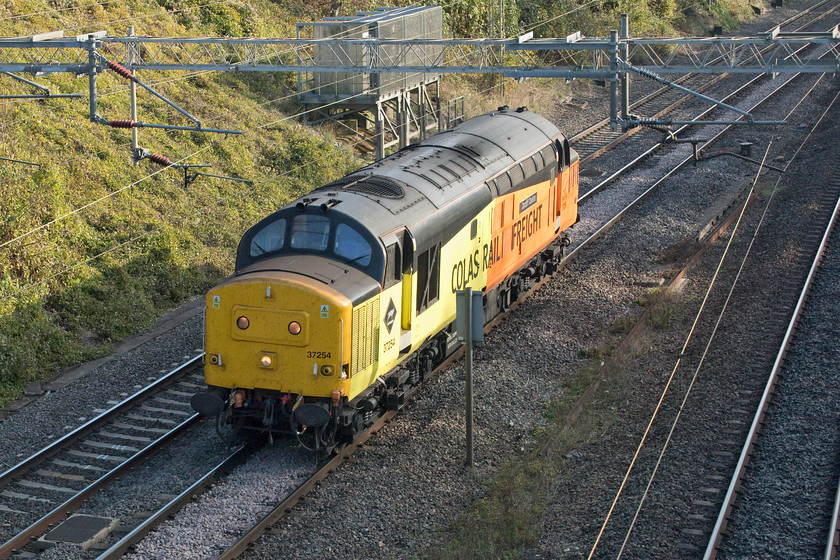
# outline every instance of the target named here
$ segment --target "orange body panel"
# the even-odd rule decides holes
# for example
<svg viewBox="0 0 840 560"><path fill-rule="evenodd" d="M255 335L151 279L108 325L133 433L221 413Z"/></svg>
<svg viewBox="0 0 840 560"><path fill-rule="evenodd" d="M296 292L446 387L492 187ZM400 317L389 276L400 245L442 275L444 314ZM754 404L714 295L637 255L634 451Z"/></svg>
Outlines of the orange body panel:
<svg viewBox="0 0 840 560"><path fill-rule="evenodd" d="M560 195L558 199L557 212L559 219L559 230L564 230L576 223L578 214L577 209L579 160L575 160L569 167L560 173L559 182L561 184Z"/></svg>
<svg viewBox="0 0 840 560"><path fill-rule="evenodd" d="M576 160L572 165L561 172L556 181L545 182L498 197L494 203L486 289L490 290L527 263L532 258L554 240L558 233L566 229L577 221L577 193L578 189L577 174L579 164Z"/></svg>

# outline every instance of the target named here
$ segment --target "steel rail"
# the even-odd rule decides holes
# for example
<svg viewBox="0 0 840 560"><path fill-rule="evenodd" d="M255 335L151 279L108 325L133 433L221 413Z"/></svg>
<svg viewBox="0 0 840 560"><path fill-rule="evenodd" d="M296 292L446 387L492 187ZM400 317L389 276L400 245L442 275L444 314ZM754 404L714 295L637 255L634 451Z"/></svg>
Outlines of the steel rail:
<svg viewBox="0 0 840 560"><path fill-rule="evenodd" d="M668 142L658 142L608 177L602 180L585 193L579 197L579 204L591 196L602 190L618 178L648 157L666 145L672 144ZM692 127L707 124L697 119L703 118L718 108L717 106L711 106L692 119L693 121L697 121L697 125L683 125L674 132L675 136L681 133ZM763 78L763 76L757 76L752 78L742 85L737 89L726 96L723 100L728 100L739 94ZM625 136L612 143L616 144L620 141L626 140ZM704 146L710 144L714 140L704 141ZM734 125L728 125L724 130L727 131ZM688 161L694 158L692 156Z"/></svg>
<svg viewBox="0 0 840 560"><path fill-rule="evenodd" d="M239 556L256 540L283 517L308 493L354 454L375 433L380 430L396 415L397 411L388 411L368 430L312 475L308 479L217 558L221 560L230 560ZM683 167L692 157L676 165L664 178L659 180L606 224L565 257L561 262L558 271L577 257L582 247L589 244L602 235L609 225L613 225L641 200L649 195L668 177ZM485 325L484 332L489 332L554 276L546 275L534 284L504 312ZM463 356L464 349L462 346L436 368L430 377L437 374ZM406 397L406 404L410 401L417 389L415 389ZM721 225L722 230L730 224L730 220ZM713 141L729 129L727 128L709 142ZM759 101L753 108L758 107L766 98ZM779 91L780 87L769 95L768 98ZM711 238L717 238L718 233ZM691 264L697 261L692 259Z"/></svg>
<svg viewBox="0 0 840 560"><path fill-rule="evenodd" d="M627 140L632 136L645 130L645 127L638 126L625 131L599 147L593 152L582 158L580 162L581 166L596 159L617 145ZM609 125L609 117L597 125L579 133L569 140L575 148L575 143L582 144L581 140L594 135L605 132ZM664 86L633 104L631 109L637 110L641 108L647 103L651 103L657 99L673 92L672 88ZM683 95L677 100L653 114L649 118L658 118L669 113L693 98L689 95ZM702 84L696 91L705 91L723 80L729 74L722 74ZM694 79L701 79L703 75L694 74L681 77L679 81L688 81Z"/></svg>
<svg viewBox="0 0 840 560"><path fill-rule="evenodd" d="M835 226L840 208L840 198L838 198L807 276L767 381L764 392L753 420L722 506L704 555L704 560L711 560L715 558L728 522L738 491L746 470L771 398L774 393L780 370L785 358L805 303L810 293L814 277L821 262L829 237ZM836 532L836 515L832 526ZM835 504L835 514L838 509Z"/></svg>
<svg viewBox="0 0 840 560"><path fill-rule="evenodd" d="M422 382L405 394L405 400L398 410L388 410L366 430L302 483L298 488L276 506L218 557L217 560L230 560L236 558L271 527L292 510L311 490L352 457L375 434L385 427L412 399L421 386ZM507 311L502 313L484 327L484 332L489 332L505 316L514 310L543 283L538 282L515 302L513 302ZM442 362L425 378L423 382L439 374L462 357L465 348L461 346Z"/></svg>
<svg viewBox="0 0 840 560"><path fill-rule="evenodd" d="M592 195L603 189L627 171L669 143L668 141L657 143L643 153L580 196L578 202L580 204ZM743 84L738 88L723 98L724 102L729 100L762 79L765 76L755 76ZM759 107L773 95L789 84L802 74L794 74L787 77L787 80L765 98L761 100L748 111L752 111ZM682 126L673 133L677 135L691 127L708 124L699 120L696 124L687 124ZM712 105L692 120L694 121L704 117L720 107ZM719 134L703 143L705 147L721 136ZM725 126L721 133L728 131L734 124ZM685 166L687 160L680 165ZM690 157L688 161L694 158Z"/></svg>
<svg viewBox="0 0 840 560"><path fill-rule="evenodd" d="M282 518L317 485L337 469L367 442L370 437L376 433L397 414L397 411L387 411L366 431L359 435L357 439L342 450L308 478L294 491L267 514L219 556L217 560L228 560L236 558L246 550L274 524Z"/></svg>
<svg viewBox="0 0 840 560"><path fill-rule="evenodd" d="M832 513L832 520L829 531L828 539L824 555L824 560L833 560L836 558L838 549L838 539L840 539L838 535L838 523L840 523L840 482L835 497Z"/></svg>
<svg viewBox="0 0 840 560"><path fill-rule="evenodd" d="M236 467L249 459L257 448L253 446L241 446L236 449L218 465L150 516L143 522L98 556L95 560L115 560L128 552L130 548L138 543L150 532L176 513L186 504L205 491L207 487L221 479Z"/></svg>
<svg viewBox="0 0 840 560"><path fill-rule="evenodd" d="M218 560L226 560L238 557L273 525L291 511L296 504L318 484L324 480L367 442L369 438L383 428L398 412L388 411L367 430L313 474L292 493L219 556ZM650 194L666 179L694 158L690 157L681 162L662 178L563 259L557 271L573 260L579 253L581 248L601 236L604 232L644 198ZM128 542L129 536L96 559L105 560L117 557L129 547L139 541L156 523L150 518L143 527L132 532L134 542ZM551 279L553 275L547 275L538 281L505 311L488 323L484 329L487 333L517 308L540 287ZM181 507L176 504L191 498L200 492L191 487L162 509L154 518L161 519ZM691 259L678 277L682 276L696 261L723 230L731 224L731 218L720 225L718 231L710 237L695 257ZM456 351L434 370L430 377L437 374L461 357L464 351L463 347ZM750 110L754 110L791 81L789 80L753 106ZM755 82L760 76L751 80L726 98L730 98ZM648 151L633 163L621 169L623 173L653 151ZM731 124L707 142L712 143L730 129ZM701 118L718 107L711 107L695 118ZM616 178L615 174L597 187L601 188ZM406 395L406 404L410 401L417 389ZM682 131L692 125L685 125L678 130ZM656 148L661 147L664 143L657 143ZM589 193L578 200L583 201ZM790 19L801 17L804 13ZM824 0L821 5L831 0ZM209 473L202 480L213 474Z"/></svg>
<svg viewBox="0 0 840 560"><path fill-rule="evenodd" d="M188 373L188 369L196 365L202 358L203 354L194 357L151 384L138 391L99 415L27 458L0 474L0 487L33 468L84 436L133 407L138 401L164 389Z"/></svg>
<svg viewBox="0 0 840 560"><path fill-rule="evenodd" d="M636 205L658 186L664 180L692 160L694 156L690 156L677 165L673 170L650 187L616 216L603 225L597 231L575 248L570 255L574 255L583 247L601 235L618 220L620 216ZM602 182L580 199L584 199L597 190L602 188L631 166L636 164L641 157L648 155L664 144L660 143L654 146L643 155L626 166L620 171ZM801 74L790 76L785 82L780 84L763 98L757 101L749 111L753 111L762 105L801 75ZM707 141L706 145L713 144L734 125L728 125L714 136ZM758 76L752 79L725 98L727 99L739 93L762 77ZM710 108L702 115L695 118L700 118L710 111L719 108L715 106ZM697 125L687 125L678 130L679 133L689 126ZM840 500L840 487L838 493L838 500ZM725 229L729 224L728 223L721 227ZM716 236L723 230L720 227ZM743 204L750 204L748 200ZM836 506L840 509L840 502ZM696 255L692 260L697 259ZM584 394L581 399L587 396ZM705 251L705 247L701 252Z"/></svg>
<svg viewBox="0 0 840 560"><path fill-rule="evenodd" d="M567 258L577 254L582 248L598 238L616 223L628 212L659 187L662 183L684 167L693 160L693 155L684 159L676 165L667 173L656 181L635 199L611 219L606 222L596 231L572 250ZM639 162L642 158L646 157L665 144L659 143L631 162L578 199L579 203L614 180L620 175ZM756 103L749 111L753 111L778 93L786 86L792 82L795 76L793 76ZM721 138L734 125L728 125L707 141L706 145L711 144ZM742 86L730 95L735 95L750 84L749 83ZM712 107L696 118L702 118L708 112L718 107Z"/></svg>
<svg viewBox="0 0 840 560"><path fill-rule="evenodd" d="M289 513L300 500L363 446L366 441L396 415L398 411L388 411L365 432L322 467L257 523L216 559L221 560L230 560L239 556L272 526ZM692 161L693 155L680 162L638 197L578 246L561 261L557 271L564 267L579 255L581 249L597 239L642 200L651 194L668 178ZM485 327L485 333L490 331L554 276L546 275L532 286L505 311L488 323ZM685 272L732 221L731 216L707 242L685 268L681 274ZM464 350L462 346L434 370L430 377L440 372L463 355ZM791 82L791 77L748 110L754 110L780 91ZM710 144L717 140L734 125L728 125L706 143ZM737 94L754 83L758 76L729 95L727 99ZM718 107L712 106L695 118L701 118ZM417 389L416 388L406 397L406 404L410 401ZM621 169L625 172L638 161ZM678 129L681 131L692 125L687 125ZM617 175L613 176L605 182L611 182ZM579 202L588 196L584 195Z"/></svg>
<svg viewBox="0 0 840 560"><path fill-rule="evenodd" d="M172 430L151 443L143 449L126 460L114 469L103 475L78 493L51 511L9 540L0 547L0 559L9 558L15 551L19 550L38 536L43 534L55 524L66 518L87 500L111 484L158 451L200 420L199 414L195 413Z"/></svg>
<svg viewBox="0 0 840 560"><path fill-rule="evenodd" d="M177 437L199 420L199 416L195 413L176 426L172 430L151 442L145 447L97 479L0 546L0 559L8 558L16 551L30 543L32 539L45 533L52 525L61 521L78 508L88 499L112 483ZM201 358L199 354L160 379L131 396L65 436L6 471L0 478L0 484L5 485L29 472L34 468L78 441L83 436L87 435L133 407L139 402L173 384L196 368Z"/></svg>

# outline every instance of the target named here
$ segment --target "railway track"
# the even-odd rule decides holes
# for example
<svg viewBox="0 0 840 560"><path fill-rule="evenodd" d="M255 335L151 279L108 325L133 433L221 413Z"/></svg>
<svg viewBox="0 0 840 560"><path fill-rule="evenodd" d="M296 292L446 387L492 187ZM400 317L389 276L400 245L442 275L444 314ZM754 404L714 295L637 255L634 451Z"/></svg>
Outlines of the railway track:
<svg viewBox="0 0 840 560"><path fill-rule="evenodd" d="M232 457L229 464L227 461L212 473L208 473L201 483L191 489L191 493L184 493L162 509L137 531L132 533L130 538L123 539L102 556L102 558L116 557L142 537L141 533L150 530L154 525L174 512L186 501L200 492L201 488L220 476L237 461L242 460L237 451L237 457ZM238 553L249 541L253 541L263 531L273 523L292 506L292 502L284 502L277 510L263 520L255 529L253 535L244 537L234 546L236 550L231 549L230 555ZM316 484L341 464L356 447L354 446L332 461L308 481L306 485L289 498L297 500L306 493L307 488ZM575 251L597 239L613 222L607 222L601 223L601 227L579 244ZM614 218L618 219L656 188L655 186L640 194L631 204L624 207ZM674 171L690 162L692 158L688 157L683 159ZM670 106L677 107L681 102L670 101ZM612 146L608 146L599 153L604 153ZM387 422L390 418L383 418L380 422ZM380 428L378 424L371 433ZM234 557L224 555L221 557ZM574 254L569 257L574 259ZM10 474L5 472L4 476ZM608 141L613 142L614 138Z"/></svg>
<svg viewBox="0 0 840 560"><path fill-rule="evenodd" d="M628 169L637 165L660 150L668 143L664 138L658 142L650 140L651 129L636 127L623 132L611 131L608 117L571 137L570 142L581 157L581 201L603 189ZM680 120L703 120L718 108L702 103L692 103L698 98L664 85L646 95L631 105L629 112L649 118L662 118L668 116L683 108ZM713 77L702 74L688 74L672 79L676 83L700 93L718 94L722 102L728 103L748 89L767 80L766 76L759 75L749 79L739 87L733 88L722 83L729 75L724 74ZM813 26L840 10L840 6L832 5L835 0L823 0L777 25L781 28L789 26L797 22L803 22L791 31L798 32ZM634 136L644 132L648 135L642 140L634 143L640 146L637 155L626 162L614 166L609 159L595 174L586 173L587 164L596 160L618 145L637 140ZM674 137L682 138L693 127L684 124L672 133ZM717 86L723 86L729 90L708 91ZM803 56L804 49L800 49L797 56ZM687 104L699 108L690 109Z"/></svg>
<svg viewBox="0 0 840 560"><path fill-rule="evenodd" d="M835 396L840 385L840 374L835 367L825 367L838 356L832 345L826 345L825 323L840 314L840 302L831 286L837 281L840 264L837 253L838 239L836 224L840 210L840 174L836 175L824 194L822 217L815 221L807 246L802 249L800 259L809 261L807 274L752 422L704 555L706 560L718 557L757 557L783 550L789 551L792 557L833 559L837 552L840 465L836 462L836 451L840 446L840 433ZM821 267L830 240L835 248L826 266ZM819 291L816 301L811 295Z"/></svg>
<svg viewBox="0 0 840 560"><path fill-rule="evenodd" d="M674 372L681 371L677 387L662 396L660 418L652 419L645 436L654 443L641 441L633 459L634 466L620 486L590 553L591 558L632 558L699 557L708 543L714 522L710 512L720 503L751 419L760 398L759 384L773 364L767 361L765 342L781 338L796 300L792 292L802 287L797 276L807 270L819 237L808 236L806 224L791 225L788 251L795 251L799 258L785 265L785 270L767 274L778 252L764 246L759 252L768 262L744 273L756 292L771 278L780 280L773 283L772 303L733 299L731 317L722 315L730 300L712 294L710 308L723 310L717 324L709 316L697 323L693 337L699 340L681 351ZM821 197L813 202L798 202L810 208L824 208L822 216L808 216L821 229L834 208L816 188L801 191L801 197ZM728 557L760 557L770 551L738 550ZM751 313L749 323L737 324L740 313ZM723 341L715 340L718 324L726 334ZM838 190L833 186L827 196L836 200ZM750 329L748 341L741 338L743 328ZM834 492L837 488L837 474L832 472ZM799 550L794 544L789 550Z"/></svg>
<svg viewBox="0 0 840 560"><path fill-rule="evenodd" d="M218 557L225 560L236 558L255 543L279 521L309 492L345 462L359 449L363 447L368 438L390 421L395 413L388 413L360 440L325 465L292 494L279 504ZM677 158L664 170L660 170L659 179L642 185L637 193L625 193L623 206L611 209L612 216L599 224L583 238L573 242L571 251L561 266L569 264L583 249L596 241L624 216L653 193L664 181L693 160L693 155L688 154ZM678 282L716 239L734 220L740 207L736 203L731 210L735 213L724 219L715 219L716 230L706 236L706 244L691 258L682 271L674 276L673 281ZM537 282L506 312L486 326L487 333L512 313L552 277L545 277ZM749 110L754 110L784 89L786 82L770 88L753 100ZM434 375L445 369L463 354L460 350L435 370ZM708 139L709 145L721 138L731 127L719 127L715 135ZM632 165L627 165L621 170L621 174L629 173L643 158L636 158ZM755 83L754 79L731 94L735 96ZM597 384L588 390L584 398L590 398L596 389ZM703 119L713 108L705 111L695 118ZM603 188L614 181L610 179ZM639 329L645 322L640 320ZM586 404L583 399L579 406Z"/></svg>
<svg viewBox="0 0 840 560"><path fill-rule="evenodd" d="M6 558L23 550L78 509L83 503L178 437L198 421L198 416L190 409L189 399L203 384L200 365L202 356L197 356L58 440L9 469L0 475L0 512L13 522L7 524L0 548L0 558Z"/></svg>

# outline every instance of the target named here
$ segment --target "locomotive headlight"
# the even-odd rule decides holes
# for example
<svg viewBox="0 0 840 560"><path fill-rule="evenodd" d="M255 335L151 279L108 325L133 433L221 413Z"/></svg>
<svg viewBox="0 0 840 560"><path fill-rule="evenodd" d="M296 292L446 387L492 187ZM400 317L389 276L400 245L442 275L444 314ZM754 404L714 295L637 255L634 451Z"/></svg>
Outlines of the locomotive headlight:
<svg viewBox="0 0 840 560"><path fill-rule="evenodd" d="M236 323L237 327L242 330L246 329L250 326L250 322L248 318L244 316L241 316L237 318Z"/></svg>
<svg viewBox="0 0 840 560"><path fill-rule="evenodd" d="M295 321L293 321L289 323L288 327L288 331L293 335L297 335L301 332L302 328L299 322Z"/></svg>
<svg viewBox="0 0 840 560"><path fill-rule="evenodd" d="M262 352L259 361L260 367L264 369L275 369L276 365L276 354L272 352Z"/></svg>
<svg viewBox="0 0 840 560"><path fill-rule="evenodd" d="M324 376L330 376L334 375L335 371L335 367L333 365L329 365L325 364L320 367L320 373Z"/></svg>

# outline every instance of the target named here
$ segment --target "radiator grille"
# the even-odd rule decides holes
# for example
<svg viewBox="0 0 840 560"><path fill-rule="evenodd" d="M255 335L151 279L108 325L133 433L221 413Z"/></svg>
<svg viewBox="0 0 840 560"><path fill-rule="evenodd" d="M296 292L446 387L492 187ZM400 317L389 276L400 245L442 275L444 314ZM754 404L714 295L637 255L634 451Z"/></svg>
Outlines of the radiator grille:
<svg viewBox="0 0 840 560"><path fill-rule="evenodd" d="M355 308L353 312L353 324L351 370L351 376L368 367L376 360L379 338L379 298Z"/></svg>

